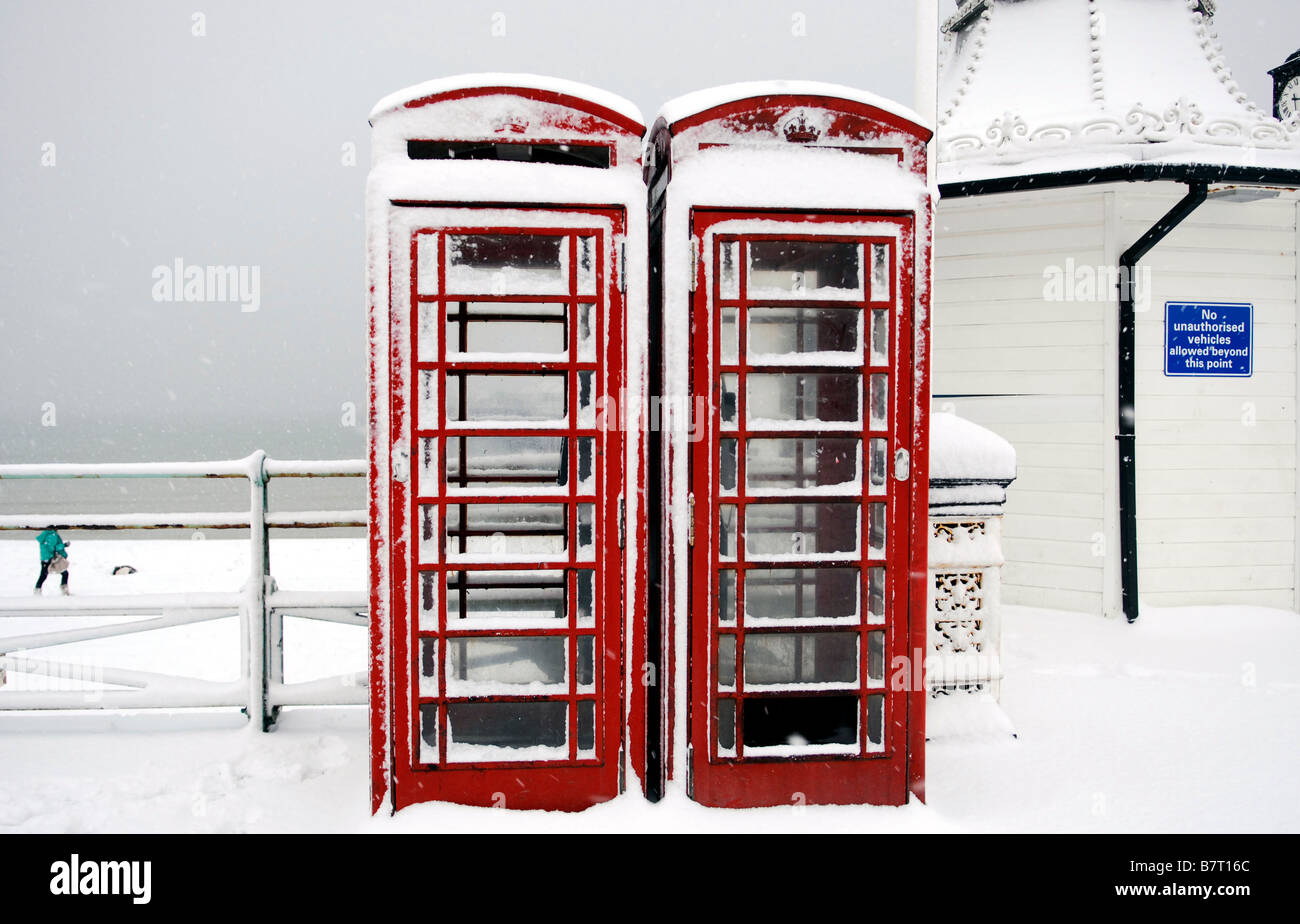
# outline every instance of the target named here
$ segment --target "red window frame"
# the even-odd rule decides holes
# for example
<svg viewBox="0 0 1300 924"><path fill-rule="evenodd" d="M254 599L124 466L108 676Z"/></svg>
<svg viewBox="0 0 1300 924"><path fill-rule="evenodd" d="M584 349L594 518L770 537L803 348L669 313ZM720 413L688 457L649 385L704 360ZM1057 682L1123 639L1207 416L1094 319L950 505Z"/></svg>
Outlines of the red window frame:
<svg viewBox="0 0 1300 924"><path fill-rule="evenodd" d="M691 230L700 254L692 303L692 393L710 395L708 436L690 447L694 542L689 561L690 610L689 725L691 793L699 803L728 807L812 803L903 804L907 797L909 706L906 687L892 683L893 659L908 652L910 622L909 560L914 541L911 482L895 480L893 460L898 449L913 449L913 400L912 265L914 222L910 215L865 213L799 214L750 211L694 210ZM763 503L816 503L849 500L859 504L858 535L859 609L857 623L835 628L745 629L744 574L762 569L809 567L825 561L747 559L744 548L744 509ZM856 684L850 686L858 702L857 753L806 753L793 756L745 755L743 701L777 697L837 695L827 690L752 692L744 687L744 638L755 631L853 632L858 635ZM849 241L863 243L862 300L781 298L750 301L746 287L745 254L748 242L765 240ZM746 313L757 305L791 307L860 307L864 313L860 327L861 363L853 365L748 366ZM745 439L766 436L859 438L860 493L837 498L809 489L804 496L749 496L746 483ZM745 375L754 372L860 373L861 426L852 430L803 428L748 430ZM884 624L869 622L869 571L881 563L869 555L867 506L882 500L870 487L870 440L887 438L884 499L886 506ZM719 259L722 242L739 240L739 298L721 299ZM890 245L890 299L874 300L870 287L872 242ZM871 374L889 374L887 430L872 426L869 399ZM720 509L723 504L736 504L735 560L720 561L717 544ZM790 233L709 233L715 224L740 219L790 222ZM722 625L717 608L720 572L735 569L738 574L734 623ZM888 362L872 363L870 311L888 307ZM734 755L719 753L716 703L735 700ZM717 682L718 638L735 635L735 685L725 691ZM735 491L722 495L717 461L721 439L736 439ZM722 307L736 308L738 361L723 364L720 331ZM885 633L881 684L868 683L868 635L879 630ZM722 375L736 374L736 426L722 430ZM867 728L868 699L883 695L880 748L869 747ZM885 226L883 235L848 226Z"/></svg>
<svg viewBox="0 0 1300 924"><path fill-rule="evenodd" d="M473 207L462 206L465 224L415 227L409 233L410 271L406 343L393 348L408 350L410 375L391 395L394 433L404 436L412 460L409 482L392 484L392 727L394 807L435 799L488 806L577 810L618 795L623 727L622 551L619 546L618 506L623 489L623 434L604 410L624 392L624 308L614 248L626 231L622 209L526 209L540 218L537 226L505 227L473 222ZM477 294L447 291L446 240L456 234L557 236L568 246L568 290L560 295ZM447 706L459 702L565 702L567 760L448 761ZM445 455L452 437L481 436L562 436L567 442L567 486L562 493L449 492ZM447 330L449 305L468 302L565 303L565 356L554 361L448 358ZM502 637L566 637L566 691L512 695L448 692L449 639ZM563 572L565 614L562 628L474 629L448 627L448 585L457 573L556 571ZM542 560L458 561L446 555L448 509L478 503L564 505L565 553ZM448 421L446 400L449 372L534 375L542 372L565 376L565 426L478 427L471 421ZM579 237L596 238L596 295L578 293L576 247ZM435 235L438 266L436 294L419 293L419 236ZM582 360L578 350L577 305L594 303L595 360ZM437 757L432 761L420 757L421 706L437 708ZM420 359L420 305L434 306L437 335L436 359ZM578 754L578 703L594 702L593 756ZM578 479L578 439L593 439L594 492L582 494ZM591 571L594 590L592 626L578 624L578 571ZM581 373L594 375L593 426L578 426L577 398ZM436 639L437 686L434 692L421 689L421 642L425 638ZM419 449L423 439L434 439L436 494L420 488ZM584 504L592 504L593 551L590 559L578 557L577 511ZM436 586L436 628L420 624L422 577L432 572ZM585 692L578 687L578 638L592 636L592 688ZM420 420L420 388L426 371L436 376L436 421ZM437 519L430 541L437 545L436 560L421 560L422 507L434 507ZM566 220L547 223L546 215L564 216Z"/></svg>

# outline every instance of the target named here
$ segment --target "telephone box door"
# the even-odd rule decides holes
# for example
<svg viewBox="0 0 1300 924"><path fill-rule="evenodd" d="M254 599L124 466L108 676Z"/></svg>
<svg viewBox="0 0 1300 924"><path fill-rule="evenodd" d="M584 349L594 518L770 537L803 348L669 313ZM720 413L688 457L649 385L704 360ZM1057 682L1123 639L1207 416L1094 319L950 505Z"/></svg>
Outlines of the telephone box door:
<svg viewBox="0 0 1300 924"><path fill-rule="evenodd" d="M717 806L831 803L901 804L907 799L907 684L891 683L886 667L907 650L910 501L905 451L912 445L911 217L873 214L797 215L696 210L691 219L699 262L692 306L692 393L711 395L708 435L691 446L692 520L690 642L690 786L695 800Z"/></svg>
<svg viewBox="0 0 1300 924"><path fill-rule="evenodd" d="M605 422L622 385L623 304L617 272L625 217L620 209L397 208L392 228L393 380L391 408L395 440L392 493L393 653L393 755L395 807L435 799L481 805L576 810L617 795L622 737L622 647L619 524L623 434Z"/></svg>

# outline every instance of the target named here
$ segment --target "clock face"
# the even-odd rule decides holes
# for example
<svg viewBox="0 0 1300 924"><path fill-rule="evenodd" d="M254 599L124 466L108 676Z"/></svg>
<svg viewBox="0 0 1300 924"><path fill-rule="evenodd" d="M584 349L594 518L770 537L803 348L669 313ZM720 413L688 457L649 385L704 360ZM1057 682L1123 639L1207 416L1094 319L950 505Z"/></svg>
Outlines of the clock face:
<svg viewBox="0 0 1300 924"><path fill-rule="evenodd" d="M1291 79L1282 89L1278 102L1278 113L1283 120L1293 120L1300 112L1300 75Z"/></svg>

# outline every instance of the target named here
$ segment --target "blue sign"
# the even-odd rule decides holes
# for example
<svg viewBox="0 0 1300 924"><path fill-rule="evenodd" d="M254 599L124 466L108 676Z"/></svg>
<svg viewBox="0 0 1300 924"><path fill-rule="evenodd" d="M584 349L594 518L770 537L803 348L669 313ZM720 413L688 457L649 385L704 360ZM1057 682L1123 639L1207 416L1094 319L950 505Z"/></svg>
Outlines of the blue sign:
<svg viewBox="0 0 1300 924"><path fill-rule="evenodd" d="M1232 303L1167 302L1165 322L1165 372L1166 376L1250 377L1253 370L1253 308L1252 304Z"/></svg>

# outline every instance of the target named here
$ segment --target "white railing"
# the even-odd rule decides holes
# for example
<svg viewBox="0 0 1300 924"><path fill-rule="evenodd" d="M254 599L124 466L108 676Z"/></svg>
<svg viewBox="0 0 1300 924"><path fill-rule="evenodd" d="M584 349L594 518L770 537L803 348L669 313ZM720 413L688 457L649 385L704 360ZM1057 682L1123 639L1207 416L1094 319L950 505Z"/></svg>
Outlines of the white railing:
<svg viewBox="0 0 1300 924"><path fill-rule="evenodd" d="M142 594L41 599L0 597L0 617L141 617L124 622L0 637L0 678L5 670L126 688L121 689L13 691L0 695L0 710L240 707L265 730L273 728L280 706L366 704L367 688L365 673L344 674L288 685L283 680L283 624L286 616L363 626L368 625L368 595L364 589L353 592L288 592L278 590L270 573L269 530L367 526L365 510L272 512L268 510L268 483L271 478L365 477L365 460L273 461L260 449L244 459L197 463L27 464L0 465L0 479L242 478L250 482L249 512L100 515L56 514L54 520L72 530L248 529L250 550L248 578L242 590L232 593ZM240 676L229 682L98 666L89 671L83 665L25 657L22 652L233 617L240 619ZM0 515L0 530L44 529L51 521L51 516Z"/></svg>

